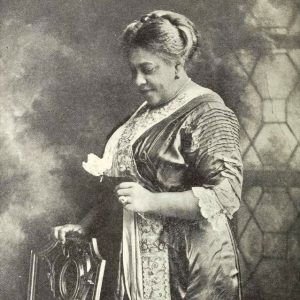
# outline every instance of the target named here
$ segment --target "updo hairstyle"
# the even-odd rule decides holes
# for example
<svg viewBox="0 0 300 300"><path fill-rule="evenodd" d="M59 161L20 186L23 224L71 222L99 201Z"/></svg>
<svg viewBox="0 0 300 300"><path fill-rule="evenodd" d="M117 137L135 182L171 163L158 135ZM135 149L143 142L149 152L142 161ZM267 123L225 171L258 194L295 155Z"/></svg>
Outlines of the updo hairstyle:
<svg viewBox="0 0 300 300"><path fill-rule="evenodd" d="M198 46L198 42L197 33L194 24L186 17L180 14L169 11L158 10L150 13L142 17L139 21L135 21L128 25L125 30L122 37L122 45L124 50L127 55L131 49L138 48L142 48L158 55L167 62L173 61L184 64L191 59Z"/></svg>

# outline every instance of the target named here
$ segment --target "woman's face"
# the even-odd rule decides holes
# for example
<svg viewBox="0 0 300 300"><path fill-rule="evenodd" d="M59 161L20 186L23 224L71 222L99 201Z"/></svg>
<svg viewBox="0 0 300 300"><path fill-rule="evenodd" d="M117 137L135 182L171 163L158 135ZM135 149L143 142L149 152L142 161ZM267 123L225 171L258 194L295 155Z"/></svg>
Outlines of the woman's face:
<svg viewBox="0 0 300 300"><path fill-rule="evenodd" d="M139 91L150 105L154 106L162 104L166 102L170 99L175 95L177 89L177 85L175 83L175 76L176 70L175 63L167 63L160 57L156 55L149 51L145 50L141 48L135 48L130 51L129 56L129 61L130 67L132 74L132 80L136 85Z"/></svg>

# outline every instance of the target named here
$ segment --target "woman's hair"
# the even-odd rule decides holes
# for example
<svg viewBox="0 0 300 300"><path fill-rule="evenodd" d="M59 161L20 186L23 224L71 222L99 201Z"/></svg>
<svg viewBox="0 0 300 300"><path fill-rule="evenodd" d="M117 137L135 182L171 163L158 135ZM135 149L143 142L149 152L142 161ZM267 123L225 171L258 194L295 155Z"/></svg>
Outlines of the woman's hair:
<svg viewBox="0 0 300 300"><path fill-rule="evenodd" d="M180 14L169 11L157 10L143 16L139 21L135 21L128 25L125 30L122 37L122 45L127 55L131 49L138 48L142 48L161 56L166 62L175 61L185 63L192 57L198 46L198 35L194 25L188 18Z"/></svg>

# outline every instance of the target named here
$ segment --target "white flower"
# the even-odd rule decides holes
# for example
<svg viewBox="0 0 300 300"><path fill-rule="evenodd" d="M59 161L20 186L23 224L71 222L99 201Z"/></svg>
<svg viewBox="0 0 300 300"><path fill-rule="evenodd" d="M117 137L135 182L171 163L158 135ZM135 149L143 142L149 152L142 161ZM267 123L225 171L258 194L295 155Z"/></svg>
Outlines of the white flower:
<svg viewBox="0 0 300 300"><path fill-rule="evenodd" d="M94 176L99 176L103 175L104 172L111 168L111 163L108 159L100 158L94 154L93 153L89 153L87 157L87 162L83 162L82 165L82 166L85 170L86 171Z"/></svg>

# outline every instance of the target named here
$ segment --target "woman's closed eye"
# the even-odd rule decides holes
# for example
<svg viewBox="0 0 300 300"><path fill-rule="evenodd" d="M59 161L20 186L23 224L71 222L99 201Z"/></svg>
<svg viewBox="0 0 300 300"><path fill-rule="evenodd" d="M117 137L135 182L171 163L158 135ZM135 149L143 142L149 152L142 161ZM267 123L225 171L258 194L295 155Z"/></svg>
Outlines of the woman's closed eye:
<svg viewBox="0 0 300 300"><path fill-rule="evenodd" d="M152 74L155 70L155 68L153 67L142 67L141 70L143 74L147 75Z"/></svg>
<svg viewBox="0 0 300 300"><path fill-rule="evenodd" d="M155 67L142 67L140 70L140 74L146 75L150 75L154 74L154 73L156 69ZM134 69L131 69L131 78L134 79L137 77L138 71Z"/></svg>
<svg viewBox="0 0 300 300"><path fill-rule="evenodd" d="M146 75L148 75L154 73L155 69L156 70L155 66L147 64L143 64L141 67L141 72Z"/></svg>

